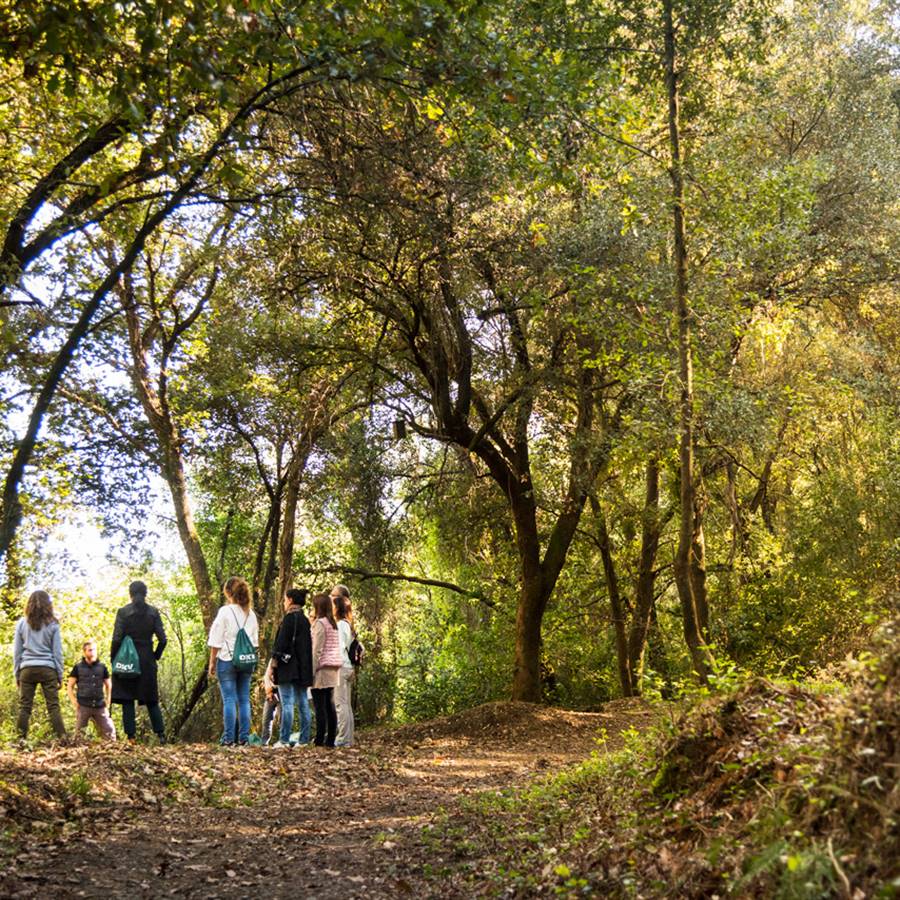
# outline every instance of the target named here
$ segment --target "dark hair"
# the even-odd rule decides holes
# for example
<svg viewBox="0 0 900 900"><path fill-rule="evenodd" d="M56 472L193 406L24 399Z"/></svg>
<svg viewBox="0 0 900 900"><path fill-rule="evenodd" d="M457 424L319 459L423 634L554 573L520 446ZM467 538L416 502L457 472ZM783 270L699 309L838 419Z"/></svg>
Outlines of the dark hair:
<svg viewBox="0 0 900 900"><path fill-rule="evenodd" d="M250 603L250 593L248 584L242 577L232 576L225 582L224 589L225 593L235 602L245 610L249 609Z"/></svg>
<svg viewBox="0 0 900 900"><path fill-rule="evenodd" d="M129 586L129 596L132 598L146 598L147 592L147 587L145 583L141 581L132 581Z"/></svg>
<svg viewBox="0 0 900 900"><path fill-rule="evenodd" d="M82 651L87 646L92 644L97 646L97 642L94 638L90 638L83 641L82 646Z"/></svg>
<svg viewBox="0 0 900 900"><path fill-rule="evenodd" d="M305 604L308 594L308 589L292 588L286 591L285 594L291 601L295 605L302 606Z"/></svg>
<svg viewBox="0 0 900 900"><path fill-rule="evenodd" d="M340 595L333 600L336 618L342 620L348 620L352 625L352 608L349 596Z"/></svg>
<svg viewBox="0 0 900 900"><path fill-rule="evenodd" d="M312 601L316 619L327 619L330 623L332 627L336 628L336 622L334 618L332 598L327 594L321 593L313 596Z"/></svg>
<svg viewBox="0 0 900 900"><path fill-rule="evenodd" d="M30 595L25 608L25 616L28 626L33 630L39 630L48 624L57 620L54 614L52 602L48 593L42 590L36 590Z"/></svg>

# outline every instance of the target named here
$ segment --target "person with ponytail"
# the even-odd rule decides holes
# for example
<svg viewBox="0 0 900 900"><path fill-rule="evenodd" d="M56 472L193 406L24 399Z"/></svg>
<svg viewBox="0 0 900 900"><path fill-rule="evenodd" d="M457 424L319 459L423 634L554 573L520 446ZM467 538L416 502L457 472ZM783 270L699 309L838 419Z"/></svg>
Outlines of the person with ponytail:
<svg viewBox="0 0 900 900"><path fill-rule="evenodd" d="M312 599L315 617L312 629L312 647L314 678L312 692L316 716L316 734L314 742L316 746L334 747L337 727L337 717L334 699L334 690L339 684L341 661L339 636L333 612L333 603L329 594L316 594Z"/></svg>
<svg viewBox="0 0 900 900"><path fill-rule="evenodd" d="M30 595L25 607L25 614L18 622L15 629L13 649L14 674L19 695L17 726L20 737L24 740L27 736L36 688L41 687L51 723L57 738L65 739L67 735L61 712L58 694L63 681L63 658L60 628L54 613L51 598L47 592L38 589Z"/></svg>
<svg viewBox="0 0 900 900"><path fill-rule="evenodd" d="M157 664L167 644L167 640L159 611L147 603L147 585L141 581L134 581L129 586L130 603L118 610L115 621L110 657L113 662L112 690L111 703L122 705L122 717L123 729L128 740L133 742L136 738L136 718L135 703L147 707L152 729L160 744L165 743L164 722L160 706L157 673ZM139 662L140 674L135 677L125 677L115 672L115 660L121 646L126 637L131 637Z"/></svg>
<svg viewBox="0 0 900 900"><path fill-rule="evenodd" d="M243 629L255 649L259 646L258 620L252 608L249 586L243 578L231 577L224 583L223 594L227 602L219 610L209 632L208 644L210 648L209 677L218 680L223 707L223 735L220 742L224 746L244 745L248 743L250 731L250 690L253 672L235 669L233 658L235 644L239 631Z"/></svg>

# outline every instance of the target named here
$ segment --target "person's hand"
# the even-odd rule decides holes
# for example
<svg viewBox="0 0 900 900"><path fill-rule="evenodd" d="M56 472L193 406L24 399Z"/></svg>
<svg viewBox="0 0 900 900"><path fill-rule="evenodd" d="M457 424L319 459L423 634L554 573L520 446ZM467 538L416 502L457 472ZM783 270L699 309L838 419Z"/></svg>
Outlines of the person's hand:
<svg viewBox="0 0 900 900"><path fill-rule="evenodd" d="M208 669L208 678L211 680L215 679L216 675L215 667L213 666L209 666Z"/></svg>

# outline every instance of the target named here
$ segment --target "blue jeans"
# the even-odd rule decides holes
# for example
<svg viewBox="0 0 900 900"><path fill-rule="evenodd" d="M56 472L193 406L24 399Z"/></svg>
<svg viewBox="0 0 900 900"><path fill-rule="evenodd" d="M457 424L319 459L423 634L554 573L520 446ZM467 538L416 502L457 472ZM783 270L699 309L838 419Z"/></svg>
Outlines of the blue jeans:
<svg viewBox="0 0 900 900"><path fill-rule="evenodd" d="M289 744L293 726L294 710L295 703L299 706L300 714L300 744L306 744L310 743L311 714L306 687L302 687L297 683L278 684L281 701L281 718L280 741Z"/></svg>
<svg viewBox="0 0 900 900"><path fill-rule="evenodd" d="M216 672L223 704L223 721L224 731L221 743L232 744L236 743L235 732L236 720L238 724L237 742L244 744L248 741L250 730L250 689L252 676L252 672L238 672L232 662L216 659Z"/></svg>

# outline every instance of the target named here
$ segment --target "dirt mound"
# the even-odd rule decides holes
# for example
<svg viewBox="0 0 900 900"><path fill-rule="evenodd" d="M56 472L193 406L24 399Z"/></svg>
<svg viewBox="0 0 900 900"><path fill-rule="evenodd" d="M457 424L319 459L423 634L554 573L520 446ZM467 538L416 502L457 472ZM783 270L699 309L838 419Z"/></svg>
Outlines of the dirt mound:
<svg viewBox="0 0 900 900"><path fill-rule="evenodd" d="M900 887L900 622L883 628L882 641L843 672L845 686L802 685L758 679L685 706L682 714L618 755L598 758L539 787L456 813L446 834L468 836L466 864L452 874L460 896L498 896L510 887L509 872L526 873L522 895L582 895L700 900L714 896L744 898L897 897Z"/></svg>
<svg viewBox="0 0 900 900"><path fill-rule="evenodd" d="M764 679L750 681L733 695L706 703L690 711L675 725L673 734L659 749L659 761L654 771L653 793L662 800L688 796L691 805L717 816L742 797L741 788L764 779L785 782L794 768L793 757L802 750L808 753L815 742L822 743L828 733L822 727L831 708L828 699L794 685L779 685Z"/></svg>
<svg viewBox="0 0 900 900"><path fill-rule="evenodd" d="M678 812L675 821L652 836L656 842L691 848L679 861L679 874L698 896L712 889L724 869L733 880L733 893L742 896L895 896L900 884L900 623L886 625L872 653L864 655L856 667L853 690L821 692L757 679L726 699L706 703L687 714L660 749L648 809L652 812ZM717 853L717 867L709 866L710 847L730 848Z"/></svg>
<svg viewBox="0 0 900 900"><path fill-rule="evenodd" d="M879 887L890 878L891 897L900 892L900 721L900 619L882 627L875 655L867 660L867 671L832 723L833 738L828 752L818 767L812 802L805 806L803 819L808 831L829 836L834 844L843 848L848 870L857 874L857 882ZM847 874L836 864L841 880L846 885Z"/></svg>
<svg viewBox="0 0 900 900"><path fill-rule="evenodd" d="M98 805L104 806L109 817L128 815L139 809L155 809L165 802L180 802L192 797L204 798L215 788L217 775L210 763L208 749L195 746L155 748L118 743L109 745L95 744L61 748L50 747L27 753L0 752L0 821L6 838L14 837L16 832L38 830L67 834L79 830L81 821Z"/></svg>
<svg viewBox="0 0 900 900"><path fill-rule="evenodd" d="M635 721L656 714L640 699L615 701L605 704L600 712L579 712L514 701L495 701L451 715L427 721L374 731L370 737L374 742L404 744L413 747L447 743L482 746L486 749L522 749L529 746L554 756L563 738L566 752L570 753L576 746L589 752L600 742L605 742L605 749L613 749L621 743L621 732L635 725Z"/></svg>

